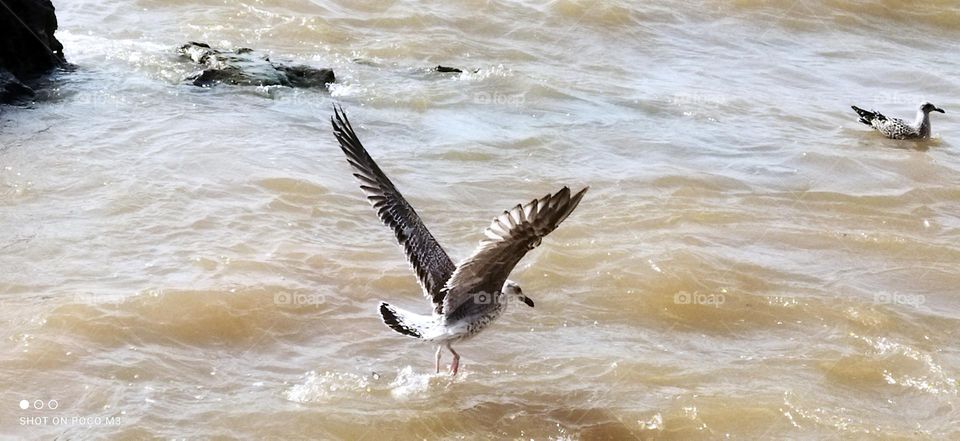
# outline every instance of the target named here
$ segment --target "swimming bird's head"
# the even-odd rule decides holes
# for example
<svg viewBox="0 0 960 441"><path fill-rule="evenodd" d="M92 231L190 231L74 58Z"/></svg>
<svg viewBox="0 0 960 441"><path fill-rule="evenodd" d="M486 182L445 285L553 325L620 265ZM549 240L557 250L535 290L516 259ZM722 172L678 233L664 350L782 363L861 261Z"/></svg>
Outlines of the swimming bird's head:
<svg viewBox="0 0 960 441"><path fill-rule="evenodd" d="M941 108L940 108L929 102L925 102L920 105L920 110L926 114L928 114L933 111L939 112L941 113L945 113L945 111Z"/></svg>
<svg viewBox="0 0 960 441"><path fill-rule="evenodd" d="M521 301L530 307L534 307L534 303L533 300L523 294L522 290L518 284L508 279L504 284L503 293L506 294L508 299L512 299L515 298Z"/></svg>

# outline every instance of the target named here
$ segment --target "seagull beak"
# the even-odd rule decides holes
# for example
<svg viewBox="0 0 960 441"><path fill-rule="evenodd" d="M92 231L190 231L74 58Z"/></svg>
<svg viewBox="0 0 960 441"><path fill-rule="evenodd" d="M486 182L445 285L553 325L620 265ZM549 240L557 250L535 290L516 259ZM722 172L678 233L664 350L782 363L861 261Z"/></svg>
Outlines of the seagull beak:
<svg viewBox="0 0 960 441"><path fill-rule="evenodd" d="M528 306L532 308L534 307L534 303L533 300L528 297L524 296L521 296L521 300Z"/></svg>
<svg viewBox="0 0 960 441"><path fill-rule="evenodd" d="M945 115L945 111L941 108L936 108L933 110L941 113L944 113Z"/></svg>

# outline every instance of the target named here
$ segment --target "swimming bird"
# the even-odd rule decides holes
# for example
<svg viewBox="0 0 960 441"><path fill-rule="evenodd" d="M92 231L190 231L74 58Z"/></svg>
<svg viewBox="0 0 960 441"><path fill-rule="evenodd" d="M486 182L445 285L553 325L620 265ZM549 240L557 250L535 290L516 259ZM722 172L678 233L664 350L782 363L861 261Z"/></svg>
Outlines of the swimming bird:
<svg viewBox="0 0 960 441"><path fill-rule="evenodd" d="M868 111L855 106L851 106L854 111L859 115L859 122L863 123L872 127L887 137L893 139L925 139L930 137L931 129L929 114L933 111L944 113L944 110L936 106L929 102L920 103L915 121L911 123L898 118L888 118L879 112L873 111Z"/></svg>
<svg viewBox="0 0 960 441"><path fill-rule="evenodd" d="M510 301L518 300L533 308L534 302L524 294L520 286L507 277L525 254L539 245L542 239L564 221L578 205L588 188L572 194L568 187L521 205L517 205L496 217L484 232L485 236L471 256L456 265L425 226L418 215L376 163L360 142L343 110L335 108L335 114L331 119L334 134L354 171L354 175L382 222L392 229L414 271L432 310L430 315L417 314L381 301L378 308L383 322L393 330L406 336L437 344L435 359L436 373L440 372L442 349L446 348L453 356L450 372L453 377L458 373L460 356L451 345L470 338L483 330L503 313Z"/></svg>

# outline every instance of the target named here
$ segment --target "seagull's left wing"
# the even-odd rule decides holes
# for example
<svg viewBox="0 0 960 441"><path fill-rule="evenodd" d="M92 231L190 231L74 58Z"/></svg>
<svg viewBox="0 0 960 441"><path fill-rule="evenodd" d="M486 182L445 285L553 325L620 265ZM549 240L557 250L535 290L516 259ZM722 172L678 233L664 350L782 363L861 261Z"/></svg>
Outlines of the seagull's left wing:
<svg viewBox="0 0 960 441"><path fill-rule="evenodd" d="M577 206L588 188L584 188L572 196L569 188L564 187L559 191L531 201L523 206L519 205L495 218L485 232L486 237L472 255L458 266L446 285L447 294L444 299L443 313L448 316L456 314L458 309L469 302L480 303L479 299L490 299L493 294L500 291L511 271L525 254L539 245L543 237L553 231ZM482 293L486 293L486 297L473 298Z"/></svg>

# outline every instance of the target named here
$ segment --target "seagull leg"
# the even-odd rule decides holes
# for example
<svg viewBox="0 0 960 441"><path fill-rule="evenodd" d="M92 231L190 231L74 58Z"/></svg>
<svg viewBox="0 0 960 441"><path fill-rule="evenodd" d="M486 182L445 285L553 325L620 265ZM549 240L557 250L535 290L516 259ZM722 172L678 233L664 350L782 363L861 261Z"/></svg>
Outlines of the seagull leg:
<svg viewBox="0 0 960 441"><path fill-rule="evenodd" d="M436 353L436 362L435 366L436 368L436 373L440 374L441 358L443 346L442 345L438 345Z"/></svg>
<svg viewBox="0 0 960 441"><path fill-rule="evenodd" d="M445 346L453 355L453 360L451 364L451 376L456 376L459 366L459 361L460 357L458 353L452 349L449 343Z"/></svg>

